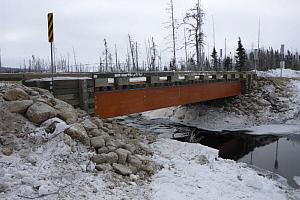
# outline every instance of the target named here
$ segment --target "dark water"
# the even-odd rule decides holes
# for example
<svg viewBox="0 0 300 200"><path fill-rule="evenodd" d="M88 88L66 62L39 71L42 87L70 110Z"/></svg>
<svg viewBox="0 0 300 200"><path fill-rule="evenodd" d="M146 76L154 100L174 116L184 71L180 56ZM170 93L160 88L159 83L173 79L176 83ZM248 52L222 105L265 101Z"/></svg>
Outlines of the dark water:
<svg viewBox="0 0 300 200"><path fill-rule="evenodd" d="M295 188L300 188L293 180L293 176L300 176L300 136L296 135L286 135L281 137L269 135L252 135L248 132L244 131L211 131L183 125L171 122L166 119L154 119L152 120L146 119L138 115L133 117L129 117L118 121L119 122L142 130L146 132L159 134L159 137L163 137L172 138L184 142L200 143L202 144L219 150L219 157L226 159L231 159L240 162L244 162L280 175L286 178L289 185Z"/></svg>

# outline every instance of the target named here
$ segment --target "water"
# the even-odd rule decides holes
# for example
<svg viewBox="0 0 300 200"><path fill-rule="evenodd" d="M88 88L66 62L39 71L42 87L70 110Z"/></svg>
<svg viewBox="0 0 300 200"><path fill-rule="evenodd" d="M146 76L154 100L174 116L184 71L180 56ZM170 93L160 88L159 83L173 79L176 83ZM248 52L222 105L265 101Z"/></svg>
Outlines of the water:
<svg viewBox="0 0 300 200"><path fill-rule="evenodd" d="M143 118L140 114L122 119L120 119L119 122L142 130L146 132L159 134L158 137L172 138L184 142L188 142L199 143L219 150L219 157L226 159L231 159L240 162L244 162L249 164L278 174L286 178L289 185L295 188L300 188L293 179L294 176L300 176L300 136L294 135L287 135L282 137L269 135L250 135L249 132L243 131L212 131L200 129L172 122L166 119L155 119L151 120Z"/></svg>

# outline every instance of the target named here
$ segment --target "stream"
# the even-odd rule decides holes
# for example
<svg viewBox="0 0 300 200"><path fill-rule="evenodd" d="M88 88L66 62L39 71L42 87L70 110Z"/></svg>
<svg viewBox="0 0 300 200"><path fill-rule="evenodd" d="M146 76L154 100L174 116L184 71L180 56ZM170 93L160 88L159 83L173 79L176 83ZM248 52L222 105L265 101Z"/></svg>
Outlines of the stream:
<svg viewBox="0 0 300 200"><path fill-rule="evenodd" d="M246 163L251 167L258 169L264 169L277 174L287 179L287 183L292 187L298 189L300 188L297 184L294 179L295 176L300 176L300 136L296 135L286 135L280 136L276 135L251 135L251 132L242 130L234 131L214 131L201 129L172 122L167 119L148 119L139 114L122 118L117 119L118 123L125 124L129 126L137 128L147 133L158 134L158 138L171 138L182 142L199 143L219 150L219 156L224 159L231 159L240 162Z"/></svg>

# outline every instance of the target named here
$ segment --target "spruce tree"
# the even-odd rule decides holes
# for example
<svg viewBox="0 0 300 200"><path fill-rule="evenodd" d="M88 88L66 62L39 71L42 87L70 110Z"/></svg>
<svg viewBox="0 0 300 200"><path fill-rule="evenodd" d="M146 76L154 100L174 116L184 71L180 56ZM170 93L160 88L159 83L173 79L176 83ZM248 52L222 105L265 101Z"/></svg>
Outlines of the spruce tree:
<svg viewBox="0 0 300 200"><path fill-rule="evenodd" d="M231 61L230 57L226 57L224 61L224 67L226 71L230 71L231 69Z"/></svg>
<svg viewBox="0 0 300 200"><path fill-rule="evenodd" d="M218 71L218 64L219 64L217 52L215 48L213 48L213 51L211 57L212 57L212 61L213 67L215 71Z"/></svg>
<svg viewBox="0 0 300 200"><path fill-rule="evenodd" d="M247 57L246 52L242 44L240 36L238 42L238 47L236 51L236 57L235 55L236 61L236 69L239 71L245 71L247 70L246 65Z"/></svg>

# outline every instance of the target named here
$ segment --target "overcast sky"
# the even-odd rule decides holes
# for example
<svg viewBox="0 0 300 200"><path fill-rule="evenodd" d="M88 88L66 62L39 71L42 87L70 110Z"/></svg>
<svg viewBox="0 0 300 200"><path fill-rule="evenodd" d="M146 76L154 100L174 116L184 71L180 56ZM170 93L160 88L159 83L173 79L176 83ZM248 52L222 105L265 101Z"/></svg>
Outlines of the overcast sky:
<svg viewBox="0 0 300 200"><path fill-rule="evenodd" d="M55 41L57 56L70 54L73 58L73 47L80 63L97 63L103 50L103 39L106 38L112 52L115 43L118 47L121 58L124 61L128 42L127 36L129 32L138 42L141 53L143 55L145 39L153 36L158 43L159 49L163 50L168 46L168 42L164 39L168 33L164 24L168 19L166 8L169 0L1 0L0 15L0 44L3 66L19 66L23 61L33 55L43 58L49 58L49 44L47 40L47 15L49 11L54 12ZM245 47L249 49L257 47L258 23L259 16L261 20L261 44L265 47L272 47L279 49L281 43L295 52L300 45L300 11L300 0L202 0L203 9L206 12L204 30L206 37L206 51L211 50L213 42L212 38L212 16L214 17L217 49L224 49L224 41L227 37L228 48L232 51L236 48L237 38L241 37ZM187 10L195 5L196 0L174 0L175 12L175 17L180 21ZM166 60L171 57L169 51L163 51L162 56ZM179 52L177 57L183 57L183 52ZM182 43L181 37L178 43Z"/></svg>

